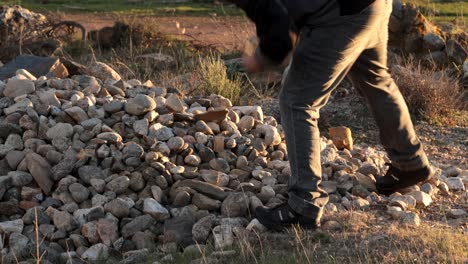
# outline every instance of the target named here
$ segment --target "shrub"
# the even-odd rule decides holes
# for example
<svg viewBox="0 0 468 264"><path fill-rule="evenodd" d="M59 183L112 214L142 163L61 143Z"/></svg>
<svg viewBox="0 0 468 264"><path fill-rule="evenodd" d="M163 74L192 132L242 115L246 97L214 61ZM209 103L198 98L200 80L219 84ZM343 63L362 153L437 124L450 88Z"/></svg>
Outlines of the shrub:
<svg viewBox="0 0 468 264"><path fill-rule="evenodd" d="M411 112L414 114L420 115L430 121L448 125L453 125L467 122L462 115L462 120L458 120L459 111L467 111L467 101L463 92L456 78L452 77L447 69L437 70L431 67L426 67L411 58L403 62L402 66L396 66L392 68L393 76L401 91L406 101Z"/></svg>
<svg viewBox="0 0 468 264"><path fill-rule="evenodd" d="M228 76L227 72L227 68L223 60L218 55L210 54L205 57L199 57L198 64L195 70L195 74L199 82L199 91L205 95L216 94L223 96L231 100L235 104L239 102L240 97L240 93L242 82L240 76L236 75L231 79Z"/></svg>

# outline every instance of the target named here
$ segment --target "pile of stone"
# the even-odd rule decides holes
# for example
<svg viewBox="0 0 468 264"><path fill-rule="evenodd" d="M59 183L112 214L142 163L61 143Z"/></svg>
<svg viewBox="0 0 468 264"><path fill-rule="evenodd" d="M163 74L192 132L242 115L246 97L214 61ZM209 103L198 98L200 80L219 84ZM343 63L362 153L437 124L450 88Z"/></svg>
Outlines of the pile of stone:
<svg viewBox="0 0 468 264"><path fill-rule="evenodd" d="M150 81L122 80L119 74L101 62L89 67L90 75L78 75L68 79L37 77L24 70L18 70L16 75L0 84L0 253L3 263L13 263L36 256L36 244L43 255L42 263L94 263L110 257L123 258L123 263L141 263L150 254L160 254L161 262L173 260L170 253L182 249L187 252L196 252L206 244L213 244L218 251L228 248L250 231L265 232L265 228L251 214L259 205L274 206L287 200L287 184L290 174L283 129L274 118L264 115L260 106L233 106L228 99L215 95L207 97L184 97L176 90L156 86ZM377 195L374 178L385 173L387 159L384 153L369 147L352 146L348 129L334 129L335 141L322 139L323 187L331 196L325 213L350 210L370 210L372 205L388 204L388 215L409 224L418 225L420 220L411 208L428 206L436 193L462 192L466 196L467 172L455 169L439 173L436 181L388 197ZM453 211L452 217L465 217L466 211ZM211 258L219 258L232 251L212 253Z"/></svg>
<svg viewBox="0 0 468 264"><path fill-rule="evenodd" d="M8 5L4 6L0 6L0 61L9 61L15 57L21 49L24 51L28 50L29 51L39 52L39 47L36 45L29 45L40 40L43 42L45 36L43 30L48 21L48 19L43 15L29 10L16 5ZM52 45L56 44L52 41L48 43L42 43L45 45ZM46 47L42 47L41 51L45 53ZM18 47L20 42L23 47Z"/></svg>
<svg viewBox="0 0 468 264"><path fill-rule="evenodd" d="M402 51L408 54L413 54L438 66L455 64L461 66L468 57L468 52L467 48L468 40L468 35L464 32L453 34L446 32L439 27L432 23L424 17L416 6L409 4L402 4L401 1L394 1L393 11L390 23L390 43L394 46L398 47L398 51Z"/></svg>

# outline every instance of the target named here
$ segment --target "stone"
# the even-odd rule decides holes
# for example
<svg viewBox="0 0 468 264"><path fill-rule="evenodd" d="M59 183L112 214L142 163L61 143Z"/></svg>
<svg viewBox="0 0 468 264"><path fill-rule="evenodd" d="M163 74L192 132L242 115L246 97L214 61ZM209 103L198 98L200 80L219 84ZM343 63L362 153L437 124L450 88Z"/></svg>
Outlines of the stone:
<svg viewBox="0 0 468 264"><path fill-rule="evenodd" d="M46 134L49 139L62 138L71 138L71 137L73 134L73 126L67 123L58 123L49 129L48 130Z"/></svg>
<svg viewBox="0 0 468 264"><path fill-rule="evenodd" d="M123 255L124 259L122 262L122 264L135 264L146 263L148 258L149 258L150 253L148 249L144 248L146 249L135 250L126 252Z"/></svg>
<svg viewBox="0 0 468 264"><path fill-rule="evenodd" d="M462 209L450 209L448 212L448 217L456 219L460 218L464 218L468 215L466 211Z"/></svg>
<svg viewBox="0 0 468 264"><path fill-rule="evenodd" d="M352 150L353 148L353 141L352 134L350 129L346 127L331 127L333 128L329 128L329 132L330 136L333 141L334 145L339 149L345 149Z"/></svg>
<svg viewBox="0 0 468 264"><path fill-rule="evenodd" d="M214 239L215 248L218 249L224 249L228 247L231 247L234 243L234 235L232 229L232 227L228 225L219 225L221 226L216 226L212 231Z"/></svg>
<svg viewBox="0 0 468 264"><path fill-rule="evenodd" d="M181 100L177 94L171 93L166 99L166 107L170 109L172 111L177 113L181 113L184 112L185 108Z"/></svg>
<svg viewBox="0 0 468 264"><path fill-rule="evenodd" d="M195 223L195 219L190 215L178 216L169 219L165 221L164 226L164 243L174 242L180 246L185 247L194 243L192 235L192 229Z"/></svg>
<svg viewBox="0 0 468 264"><path fill-rule="evenodd" d="M366 176L360 173L357 173L353 175L353 177L356 182L357 183L361 185L369 191L372 192L377 192L375 180L368 176Z"/></svg>
<svg viewBox="0 0 468 264"><path fill-rule="evenodd" d="M420 191L415 191L408 194L416 199L416 204L419 206L427 207L428 206L432 203L432 198L427 193Z"/></svg>
<svg viewBox="0 0 468 264"><path fill-rule="evenodd" d="M29 72L32 76L45 76L49 73L53 73L60 63L60 59L56 57L51 57L47 56L43 57L41 56L25 55L21 55L16 57L11 61L4 65L0 70L0 80L5 80L14 76L15 76L18 70L22 69ZM62 77L57 76L58 78Z"/></svg>
<svg viewBox="0 0 468 264"><path fill-rule="evenodd" d="M105 81L109 79L117 81L121 80L121 76L107 64L100 62L94 62L88 69L91 75L103 81Z"/></svg>
<svg viewBox="0 0 468 264"><path fill-rule="evenodd" d="M106 176L102 170L102 169L96 166L86 165L87 166L83 166L78 169L78 174L81 180L83 180L86 184L90 184L91 179L105 179Z"/></svg>
<svg viewBox="0 0 468 264"><path fill-rule="evenodd" d="M101 241L106 245L106 246L111 247L116 240L117 242L118 236L119 238L118 227L118 222L113 220L107 219L102 218L97 221L97 232Z"/></svg>
<svg viewBox="0 0 468 264"><path fill-rule="evenodd" d="M139 135L143 136L147 136L149 131L149 123L147 119L141 119L143 120L138 120L134 122L133 127L134 131Z"/></svg>
<svg viewBox="0 0 468 264"><path fill-rule="evenodd" d="M121 194L123 193L129 188L130 184L130 180L128 177L124 176L120 176L113 180L108 183L107 182L106 189L107 189L117 194Z"/></svg>
<svg viewBox="0 0 468 264"><path fill-rule="evenodd" d="M230 171L230 167L227 161L223 159L219 158L215 159L214 159L209 162L211 168L214 170L226 173L229 173Z"/></svg>
<svg viewBox="0 0 468 264"><path fill-rule="evenodd" d="M65 112L78 123L81 123L89 119L89 118L85 111L82 108L75 106L70 108L65 109Z"/></svg>
<svg viewBox="0 0 468 264"><path fill-rule="evenodd" d="M190 193L189 193L185 191L180 191L182 192L177 193L176 197L175 197L173 202L173 206L178 207L183 207L187 205L191 202L191 197Z"/></svg>
<svg viewBox="0 0 468 264"><path fill-rule="evenodd" d="M223 200L228 196L228 193L224 191L224 189L215 185L199 181L193 180L185 180L181 182L180 183L179 187L189 187L211 198L222 201Z"/></svg>
<svg viewBox="0 0 468 264"><path fill-rule="evenodd" d="M9 238L9 245L10 251L14 252L14 253L17 257L21 258L29 253L28 248L30 242L29 238L25 236L20 233L12 233Z"/></svg>
<svg viewBox="0 0 468 264"><path fill-rule="evenodd" d="M442 50L445 46L445 42L443 38L439 35L435 33L431 32L423 36L423 49L429 51L438 51Z"/></svg>
<svg viewBox="0 0 468 264"><path fill-rule="evenodd" d="M156 103L153 98L150 97L142 94L139 94L135 96L135 97L128 100L125 105L125 111L130 114L132 115L139 116L154 110L156 107Z"/></svg>
<svg viewBox="0 0 468 264"><path fill-rule="evenodd" d="M156 221L161 222L171 217L170 216L169 211L154 199L152 198L148 198L144 200L144 205L143 212L152 216Z"/></svg>
<svg viewBox="0 0 468 264"><path fill-rule="evenodd" d="M16 187L22 187L27 185L32 182L33 178L32 175L26 172L18 171L13 171L8 173L8 176L9 178L10 176L12 185Z"/></svg>
<svg viewBox="0 0 468 264"><path fill-rule="evenodd" d="M223 202L221 208L221 214L225 216L232 217L239 217L244 216L248 212L249 206L249 201L246 195L242 193L232 193L228 195L228 196Z"/></svg>
<svg viewBox="0 0 468 264"><path fill-rule="evenodd" d="M122 142L122 136L115 132L104 132L97 135L97 138L105 140L109 143L113 144Z"/></svg>
<svg viewBox="0 0 468 264"><path fill-rule="evenodd" d="M264 225L260 223L258 219L254 219L247 225L246 230L253 232L255 232L262 233L267 231L268 230Z"/></svg>
<svg viewBox="0 0 468 264"><path fill-rule="evenodd" d="M16 98L16 97L33 93L35 90L35 86L33 81L26 79L13 78L7 81L3 94L4 96L12 98Z"/></svg>
<svg viewBox="0 0 468 264"><path fill-rule="evenodd" d="M194 241L200 244L205 244L210 234L215 223L216 218L217 217L211 214L202 218L197 222L194 225L192 229L192 234Z"/></svg>
<svg viewBox="0 0 468 264"><path fill-rule="evenodd" d="M85 187L82 185L78 183L74 183L69 186L69 191L72 197L77 203L81 203L87 200L90 194L89 190Z"/></svg>
<svg viewBox="0 0 468 264"><path fill-rule="evenodd" d="M123 227L121 231L123 237L127 238L134 235L136 232L143 231L147 229L154 224L155 220L149 215L143 215L135 218L131 221L125 225Z"/></svg>
<svg viewBox="0 0 468 264"><path fill-rule="evenodd" d="M449 190L454 191L464 191L465 189L465 187L462 179L458 177L447 178L446 184L448 185Z"/></svg>
<svg viewBox="0 0 468 264"><path fill-rule="evenodd" d="M72 215L67 212L61 211L55 211L52 218L54 224L58 230L65 232L67 232L72 231L75 227L75 221Z"/></svg>
<svg viewBox="0 0 468 264"><path fill-rule="evenodd" d="M413 212L404 212L401 219L403 224L411 226L417 227L419 226L421 221L419 215Z"/></svg>
<svg viewBox="0 0 468 264"><path fill-rule="evenodd" d="M10 221L0 222L0 234L23 233L24 223L22 219L18 219L16 220Z"/></svg>
<svg viewBox="0 0 468 264"><path fill-rule="evenodd" d="M104 244L100 243L92 246L84 252L81 256L81 258L91 263L96 263L99 261L103 261L109 258L109 247Z"/></svg>
<svg viewBox="0 0 468 264"><path fill-rule="evenodd" d="M255 120L254 117L246 115L241 118L238 124L237 124L240 131L249 131L253 128L255 124Z"/></svg>
<svg viewBox="0 0 468 264"><path fill-rule="evenodd" d="M206 122L220 122L226 119L228 114L228 111L224 109L223 110L219 110L209 111L207 112L194 115L195 119L200 120Z"/></svg>
<svg viewBox="0 0 468 264"><path fill-rule="evenodd" d="M221 202L217 200L213 199L210 198L200 193L196 193L193 197L192 199L192 203L202 210L219 210L219 209L221 206Z"/></svg>
<svg viewBox="0 0 468 264"><path fill-rule="evenodd" d="M130 209L127 203L127 202L120 198L118 198L112 200L104 206L105 211L110 213L116 217L118 218L122 218L128 216L130 212Z"/></svg>
<svg viewBox="0 0 468 264"><path fill-rule="evenodd" d="M151 138L153 138L159 141L167 141L173 137L174 137L174 134L171 128L165 126L159 123L157 123L149 127L149 135L147 135Z"/></svg>
<svg viewBox="0 0 468 264"><path fill-rule="evenodd" d="M44 158L37 154L31 152L26 155L26 161L27 167L32 176L43 192L47 195L51 194L52 188L54 183L51 178L51 169L49 164Z"/></svg>

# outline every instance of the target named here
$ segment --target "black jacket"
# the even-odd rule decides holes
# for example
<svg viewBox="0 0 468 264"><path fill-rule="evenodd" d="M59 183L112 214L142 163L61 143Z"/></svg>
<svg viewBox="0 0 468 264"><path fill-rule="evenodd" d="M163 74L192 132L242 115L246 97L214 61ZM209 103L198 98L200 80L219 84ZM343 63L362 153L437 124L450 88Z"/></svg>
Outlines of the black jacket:
<svg viewBox="0 0 468 264"><path fill-rule="evenodd" d="M342 15L351 15L359 12L376 0L339 0L335 1L331 0L231 0L245 11L248 17L256 24L257 30L257 35L260 41L257 54L267 61L272 64L281 64L293 47L289 32L292 31L299 31L301 27L305 25L308 17L319 15L328 5L338 4Z"/></svg>

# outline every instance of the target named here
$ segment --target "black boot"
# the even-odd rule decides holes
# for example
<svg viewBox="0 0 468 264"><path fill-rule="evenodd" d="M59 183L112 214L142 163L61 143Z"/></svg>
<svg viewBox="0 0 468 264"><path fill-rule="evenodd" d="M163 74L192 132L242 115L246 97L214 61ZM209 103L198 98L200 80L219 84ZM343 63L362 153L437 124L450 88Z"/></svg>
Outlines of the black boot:
<svg viewBox="0 0 468 264"><path fill-rule="evenodd" d="M417 184L431 179L434 174L434 170L429 166L423 168L415 171L403 171L394 167L390 163L390 167L385 176L376 178L376 185L377 189L380 194L389 195L397 191Z"/></svg>
<svg viewBox="0 0 468 264"><path fill-rule="evenodd" d="M286 203L273 208L258 207L255 211L255 214L260 223L261 223L266 227L271 230L278 231L283 231L288 228L292 227L293 225L297 225L305 229L314 229L318 227L320 222L320 219L313 218L300 215L294 212L289 205Z"/></svg>

